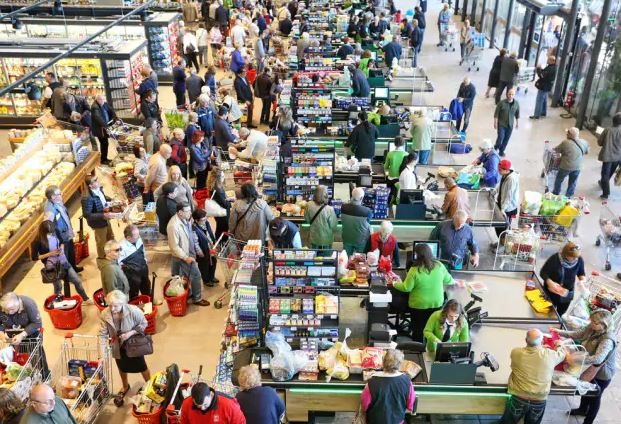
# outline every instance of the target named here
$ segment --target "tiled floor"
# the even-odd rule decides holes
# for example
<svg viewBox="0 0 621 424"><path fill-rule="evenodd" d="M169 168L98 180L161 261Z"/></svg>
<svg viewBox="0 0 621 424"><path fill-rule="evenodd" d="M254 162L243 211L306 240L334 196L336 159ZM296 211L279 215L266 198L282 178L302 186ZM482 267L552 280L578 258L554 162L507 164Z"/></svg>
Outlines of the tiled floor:
<svg viewBox="0 0 621 424"><path fill-rule="evenodd" d="M158 332L155 336L155 354L147 358L151 369L157 371L174 362L195 372L200 365L204 365L204 375L209 378L214 371L218 356L220 339L225 317L225 309L191 307L185 318L170 317L165 304L160 307L157 323ZM493 100L483 97L490 65L497 51L485 50L480 72L468 72L459 66L458 52L445 52L436 47L437 31L434 24L439 8L439 1L429 1L428 23L424 47L419 60L435 85L436 91L425 96L428 104L447 104L454 98L461 80L468 73L478 90L467 140L475 145L485 138L495 139L493 127ZM540 191L544 187L539 175L542 165L543 141L548 140L555 144L563 139L564 129L574 125L574 120L561 118L562 109L550 109L548 119L533 122L527 118L533 110L535 89L531 88L527 94L521 93L516 97L520 103L522 116L519 129L515 131L506 154L521 175L521 189ZM578 184L578 193L584 194L591 203L592 213L582 218L577 239L581 243L588 270L603 270L604 249L594 247L594 239L599 232L598 219L600 211L598 181L600 165L596 158L598 150L595 138L585 130L582 135L590 143L591 149ZM42 290L38 265L24 260L3 282L5 288L17 286L16 291L32 297L41 305L48 289ZM597 423L604 424L618 423L621 410L621 381L618 377L606 392ZM544 423L580 422L565 414L569 407L568 398L550 398ZM64 332L53 329L48 317L44 315L45 347L51 365L56 361ZM169 275L168 253L164 250L150 252L149 264L151 269L159 274L156 293L161 293L161 286ZM99 273L92 256L83 263L85 270L81 275L90 294L100 287ZM100 415L99 423L135 422L126 407L118 409L111 405ZM99 325L95 306L85 308L85 321L77 332L94 335ZM432 417L434 423L477 423L478 417ZM174 98L169 88L164 88L160 101L164 108L173 107ZM614 188L608 204L618 212L621 201L621 192ZM317 422L351 423L351 415L339 415L334 419L322 419ZM206 290L206 297L213 301L224 292L221 287ZM413 2L404 0L396 0L397 6L407 11ZM135 392L140 386L139 377L131 376L132 387ZM613 271L621 271L621 262L616 256L613 260ZM493 253L484 250L484 261L493 261ZM73 201L74 218L79 217L78 202ZM123 228L114 226L115 233L119 239ZM494 418L485 417L479 422L492 422ZM91 251L95 252L93 237L91 237ZM474 152L469 155L468 160L474 159ZM556 248L552 245L547 251L552 252ZM119 386L118 378L114 383Z"/></svg>

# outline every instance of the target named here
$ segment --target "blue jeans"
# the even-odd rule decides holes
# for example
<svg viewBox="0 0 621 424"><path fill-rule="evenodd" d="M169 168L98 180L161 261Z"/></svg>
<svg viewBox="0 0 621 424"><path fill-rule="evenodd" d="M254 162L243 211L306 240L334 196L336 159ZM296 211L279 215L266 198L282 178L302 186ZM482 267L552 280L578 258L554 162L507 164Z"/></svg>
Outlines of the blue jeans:
<svg viewBox="0 0 621 424"><path fill-rule="evenodd" d="M189 264L179 258L173 257L171 263L171 275L177 275L188 278L190 285L190 296L195 303L202 299L202 292L201 294L202 286L202 277L197 262L195 261Z"/></svg>
<svg viewBox="0 0 621 424"><path fill-rule="evenodd" d="M529 401L512 395L511 397L507 402L505 410L500 422L502 424L517 424L523 416L524 419L524 424L537 424L541 423L544 415L546 405L546 401Z"/></svg>
<svg viewBox="0 0 621 424"><path fill-rule="evenodd" d="M416 151L418 155L418 163L422 165L427 165L429 162L430 152L432 151L428 150L420 150Z"/></svg>
<svg viewBox="0 0 621 424"><path fill-rule="evenodd" d="M504 153L512 133L513 127L498 127L497 132L498 136L494 148L499 150L499 155L504 155Z"/></svg>
<svg viewBox="0 0 621 424"><path fill-rule="evenodd" d="M416 68L417 66L417 53L418 55L417 49L419 48L412 48L412 67ZM390 65L389 66L390 68Z"/></svg>
<svg viewBox="0 0 621 424"><path fill-rule="evenodd" d="M541 90L538 90L536 98L534 117L538 117L547 116L547 98L549 92Z"/></svg>
<svg viewBox="0 0 621 424"><path fill-rule="evenodd" d="M472 108L468 108L464 108L464 112L461 118L457 120L456 121L456 127L457 131L463 131L465 132L469 124L470 117L472 112ZM462 128L462 124L463 122L463 126Z"/></svg>
<svg viewBox="0 0 621 424"><path fill-rule="evenodd" d="M419 43L418 47L415 49L417 54L421 52L422 44L423 46L424 34L425 30L423 28L420 32L420 36Z"/></svg>
<svg viewBox="0 0 621 424"><path fill-rule="evenodd" d="M570 171L559 169L555 180L554 185L553 194L557 195L560 194L562 184L566 177L569 177L568 185L566 195L567 197L571 197L574 195L580 170Z"/></svg>

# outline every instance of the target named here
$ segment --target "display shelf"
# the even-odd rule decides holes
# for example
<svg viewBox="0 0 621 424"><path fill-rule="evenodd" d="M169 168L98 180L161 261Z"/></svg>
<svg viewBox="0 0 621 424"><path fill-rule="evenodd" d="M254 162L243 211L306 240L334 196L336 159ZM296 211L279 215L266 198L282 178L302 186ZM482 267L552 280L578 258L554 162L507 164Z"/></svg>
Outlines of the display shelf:
<svg viewBox="0 0 621 424"><path fill-rule="evenodd" d="M146 37L148 41L149 61L152 67L158 75L158 80L160 76L166 81L171 81L172 68L176 62L180 57L181 52L177 51L179 31L179 22L181 19L181 15L177 13L160 13L145 23Z"/></svg>
<svg viewBox="0 0 621 424"><path fill-rule="evenodd" d="M283 158L283 194L286 201L299 199L310 200L317 185L325 185L328 189L329 198L332 198L334 191L334 173L335 151L334 146L324 144L320 145L313 145L313 141L299 140L292 141L291 152L291 157Z"/></svg>

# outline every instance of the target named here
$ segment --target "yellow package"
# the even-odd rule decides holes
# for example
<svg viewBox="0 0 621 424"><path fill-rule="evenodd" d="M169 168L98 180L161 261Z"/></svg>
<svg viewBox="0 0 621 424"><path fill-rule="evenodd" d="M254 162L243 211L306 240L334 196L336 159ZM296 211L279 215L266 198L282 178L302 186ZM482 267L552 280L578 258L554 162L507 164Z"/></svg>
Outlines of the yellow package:
<svg viewBox="0 0 621 424"><path fill-rule="evenodd" d="M533 309L539 313L548 313L553 305L552 303L545 299L542 293L539 289L531 290L525 291L525 296Z"/></svg>
<svg viewBox="0 0 621 424"><path fill-rule="evenodd" d="M325 351L321 351L319 354L318 366L320 370L326 370L335 366L336 358L340 348L340 342L337 342L334 346Z"/></svg>
<svg viewBox="0 0 621 424"><path fill-rule="evenodd" d="M557 224L562 226L567 227L571 226L575 217L581 215L578 209L568 204L560 209L557 215L552 218L552 221Z"/></svg>
<svg viewBox="0 0 621 424"><path fill-rule="evenodd" d="M350 376L349 370L345 361L341 358L337 358L336 362L332 368L327 369L326 374L327 372L328 378L334 378L340 380L346 380Z"/></svg>
<svg viewBox="0 0 621 424"><path fill-rule="evenodd" d="M147 384L144 391L146 397L157 403L162 403L165 399L164 395L166 386L166 379L165 375L161 372L156 372L151 378Z"/></svg>

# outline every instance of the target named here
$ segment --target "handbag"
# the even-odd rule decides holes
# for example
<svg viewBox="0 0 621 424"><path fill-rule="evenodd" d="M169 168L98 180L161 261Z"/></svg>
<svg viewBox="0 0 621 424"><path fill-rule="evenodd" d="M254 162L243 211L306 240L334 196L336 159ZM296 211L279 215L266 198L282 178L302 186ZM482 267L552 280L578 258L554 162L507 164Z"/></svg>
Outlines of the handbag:
<svg viewBox="0 0 621 424"><path fill-rule="evenodd" d="M616 347L616 343L614 339L610 339L613 343L613 347L608 354L604 360L604 361L599 364L593 364L584 370L580 376L580 380L587 382L592 382L595 378L600 369L603 367L615 351Z"/></svg>
<svg viewBox="0 0 621 424"><path fill-rule="evenodd" d="M51 264L47 261L45 265L41 270L42 280L44 284L54 284L58 282L64 278L65 270L63 266L58 262Z"/></svg>
<svg viewBox="0 0 621 424"><path fill-rule="evenodd" d="M125 350L126 355L130 358L139 357L152 354L153 352L153 344L151 336L140 333L132 336L124 342L123 347Z"/></svg>
<svg viewBox="0 0 621 424"><path fill-rule="evenodd" d="M226 209L221 206L214 200L213 201L213 197L216 191L214 190L212 195L210 199L206 199L204 205L204 209L208 217L226 217L227 213Z"/></svg>

